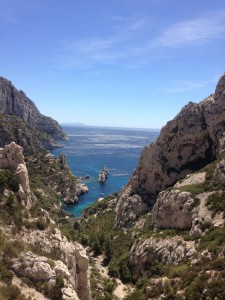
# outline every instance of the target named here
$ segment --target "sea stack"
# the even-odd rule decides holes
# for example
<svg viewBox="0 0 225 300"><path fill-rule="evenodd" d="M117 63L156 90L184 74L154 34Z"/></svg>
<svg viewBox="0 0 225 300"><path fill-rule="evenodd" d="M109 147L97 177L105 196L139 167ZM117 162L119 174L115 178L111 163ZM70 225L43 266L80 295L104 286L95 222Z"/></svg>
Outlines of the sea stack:
<svg viewBox="0 0 225 300"><path fill-rule="evenodd" d="M103 183L105 182L109 173L109 172L106 166L104 166L104 167L100 172L98 178L98 182Z"/></svg>

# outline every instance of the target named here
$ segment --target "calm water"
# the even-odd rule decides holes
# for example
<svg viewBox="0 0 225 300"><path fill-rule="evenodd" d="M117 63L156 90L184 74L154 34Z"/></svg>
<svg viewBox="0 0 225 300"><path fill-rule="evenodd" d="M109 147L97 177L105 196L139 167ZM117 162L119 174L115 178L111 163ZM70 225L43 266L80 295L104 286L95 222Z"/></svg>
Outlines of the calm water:
<svg viewBox="0 0 225 300"><path fill-rule="evenodd" d="M89 174L90 179L84 179L83 182L89 187L89 193L81 196L80 195L78 204L65 207L65 210L78 216L82 215L82 210L89 205L94 202L100 197L106 196L121 189L128 181L136 166L143 146L155 141L159 133L159 130L153 130L110 128L83 126L81 127L69 125L63 125L63 130L69 135L69 140L62 143L65 148L53 150L51 154L58 155L63 151L67 156L68 163L74 175L78 177L84 177ZM103 184L98 184L98 174L105 164L109 170L109 175L107 181Z"/></svg>

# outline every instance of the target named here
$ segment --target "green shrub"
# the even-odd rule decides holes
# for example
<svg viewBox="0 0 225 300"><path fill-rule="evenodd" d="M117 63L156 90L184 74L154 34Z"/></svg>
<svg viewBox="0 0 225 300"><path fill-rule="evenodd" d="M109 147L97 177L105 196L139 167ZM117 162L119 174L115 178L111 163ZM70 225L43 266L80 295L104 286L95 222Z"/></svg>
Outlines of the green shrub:
<svg viewBox="0 0 225 300"><path fill-rule="evenodd" d="M35 222L35 224L37 228L37 229L41 230L45 230L47 227L47 225L45 219L43 217L39 217Z"/></svg>
<svg viewBox="0 0 225 300"><path fill-rule="evenodd" d="M134 292L125 297L125 300L146 300L147 298L146 293L145 295L144 291L140 290L135 290Z"/></svg>
<svg viewBox="0 0 225 300"><path fill-rule="evenodd" d="M10 179L8 183L8 185L11 191L12 190L14 192L18 192L19 188L19 182L17 178L15 177L14 177Z"/></svg>
<svg viewBox="0 0 225 300"><path fill-rule="evenodd" d="M206 203L209 209L213 211L214 215L217 213L222 212L225 214L225 191L220 192L218 191L208 196Z"/></svg>
<svg viewBox="0 0 225 300"><path fill-rule="evenodd" d="M62 277L58 276L57 278L56 276L55 284L51 286L45 284L44 288L44 292L47 297L52 300L61 300L62 298L62 290L61 290L64 286L64 282Z"/></svg>
<svg viewBox="0 0 225 300"><path fill-rule="evenodd" d="M225 278L217 278L219 279L215 279L208 283L206 294L206 295L208 298L209 299L218 299L220 300L225 299Z"/></svg>
<svg viewBox="0 0 225 300"><path fill-rule="evenodd" d="M13 276L13 274L10 269L1 262L0 263L0 280L8 284L11 283Z"/></svg>
<svg viewBox="0 0 225 300"><path fill-rule="evenodd" d="M193 195L191 196L195 196L204 192L205 190L204 191L204 186L201 184L189 184L191 185L186 185L179 188L180 191L190 192Z"/></svg>
<svg viewBox="0 0 225 300"><path fill-rule="evenodd" d="M202 237L200 241L200 249L207 249L213 254L217 255L220 251L220 250L225 244L225 228L219 228L211 227L207 233L203 236Z"/></svg>

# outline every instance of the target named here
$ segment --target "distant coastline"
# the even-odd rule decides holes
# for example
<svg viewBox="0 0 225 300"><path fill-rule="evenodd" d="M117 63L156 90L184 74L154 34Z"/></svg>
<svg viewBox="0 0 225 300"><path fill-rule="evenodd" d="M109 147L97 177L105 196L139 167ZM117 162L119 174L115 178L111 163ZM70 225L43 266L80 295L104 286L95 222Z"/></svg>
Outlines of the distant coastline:
<svg viewBox="0 0 225 300"><path fill-rule="evenodd" d="M140 130L152 132L153 131L159 131L162 129L160 128L144 128L122 127L113 126L93 125L89 125L82 123L60 123L61 126L68 126L81 127L98 128L113 129L124 130L122 129L129 130Z"/></svg>
<svg viewBox="0 0 225 300"><path fill-rule="evenodd" d="M60 123L61 126L75 126L79 127L88 126L86 124L82 123Z"/></svg>

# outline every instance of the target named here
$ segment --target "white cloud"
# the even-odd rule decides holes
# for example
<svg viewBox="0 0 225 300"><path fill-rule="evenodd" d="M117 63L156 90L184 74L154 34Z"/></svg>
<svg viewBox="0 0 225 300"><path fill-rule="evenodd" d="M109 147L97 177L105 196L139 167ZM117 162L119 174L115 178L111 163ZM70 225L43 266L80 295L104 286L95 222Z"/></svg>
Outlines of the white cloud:
<svg viewBox="0 0 225 300"><path fill-rule="evenodd" d="M207 43L217 38L225 33L225 12L216 12L209 15L204 16L194 19L174 24L169 28L164 31L160 36L153 41L152 45L156 46L175 48L181 47L185 47L189 45L199 45Z"/></svg>
<svg viewBox="0 0 225 300"><path fill-rule="evenodd" d="M196 81L183 81L177 84L177 87L172 88L166 91L166 93L177 93L185 91L190 91L198 89L203 88L209 84L214 83L218 81L218 76L210 80L198 82Z"/></svg>
<svg viewBox="0 0 225 300"><path fill-rule="evenodd" d="M131 69L158 60L174 58L175 53L163 51L169 48L173 49L186 48L192 46L197 46L206 44L224 35L225 31L225 12L212 12L208 15L201 16L197 18L173 24L168 28L163 30L155 37L156 31L156 25L148 18L133 18L111 17L114 24L113 30L108 31L108 36L104 37L93 36L82 40L69 40L61 44L58 57L55 58L55 63L59 69L71 69L78 68L91 69L95 64L112 65L118 64ZM185 90L190 89L186 85ZM177 51L175 55L180 55ZM157 30L159 33L159 28Z"/></svg>
<svg viewBox="0 0 225 300"><path fill-rule="evenodd" d="M56 59L58 62L58 67L63 69L67 69L71 64L71 69L74 68L74 65L80 65L88 66L92 65L96 63L109 64L115 64L122 59L130 59L130 57L134 57L138 56L142 53L146 45L144 44L136 46L136 44L146 27L148 23L148 19L122 19L121 17L121 21L129 24L125 26L122 25L114 27L113 32L110 37L93 37L75 41L64 41L61 45L59 52L60 53ZM73 57L77 59L72 60ZM116 22L116 18L111 18L114 19ZM74 64L74 60L76 63Z"/></svg>

